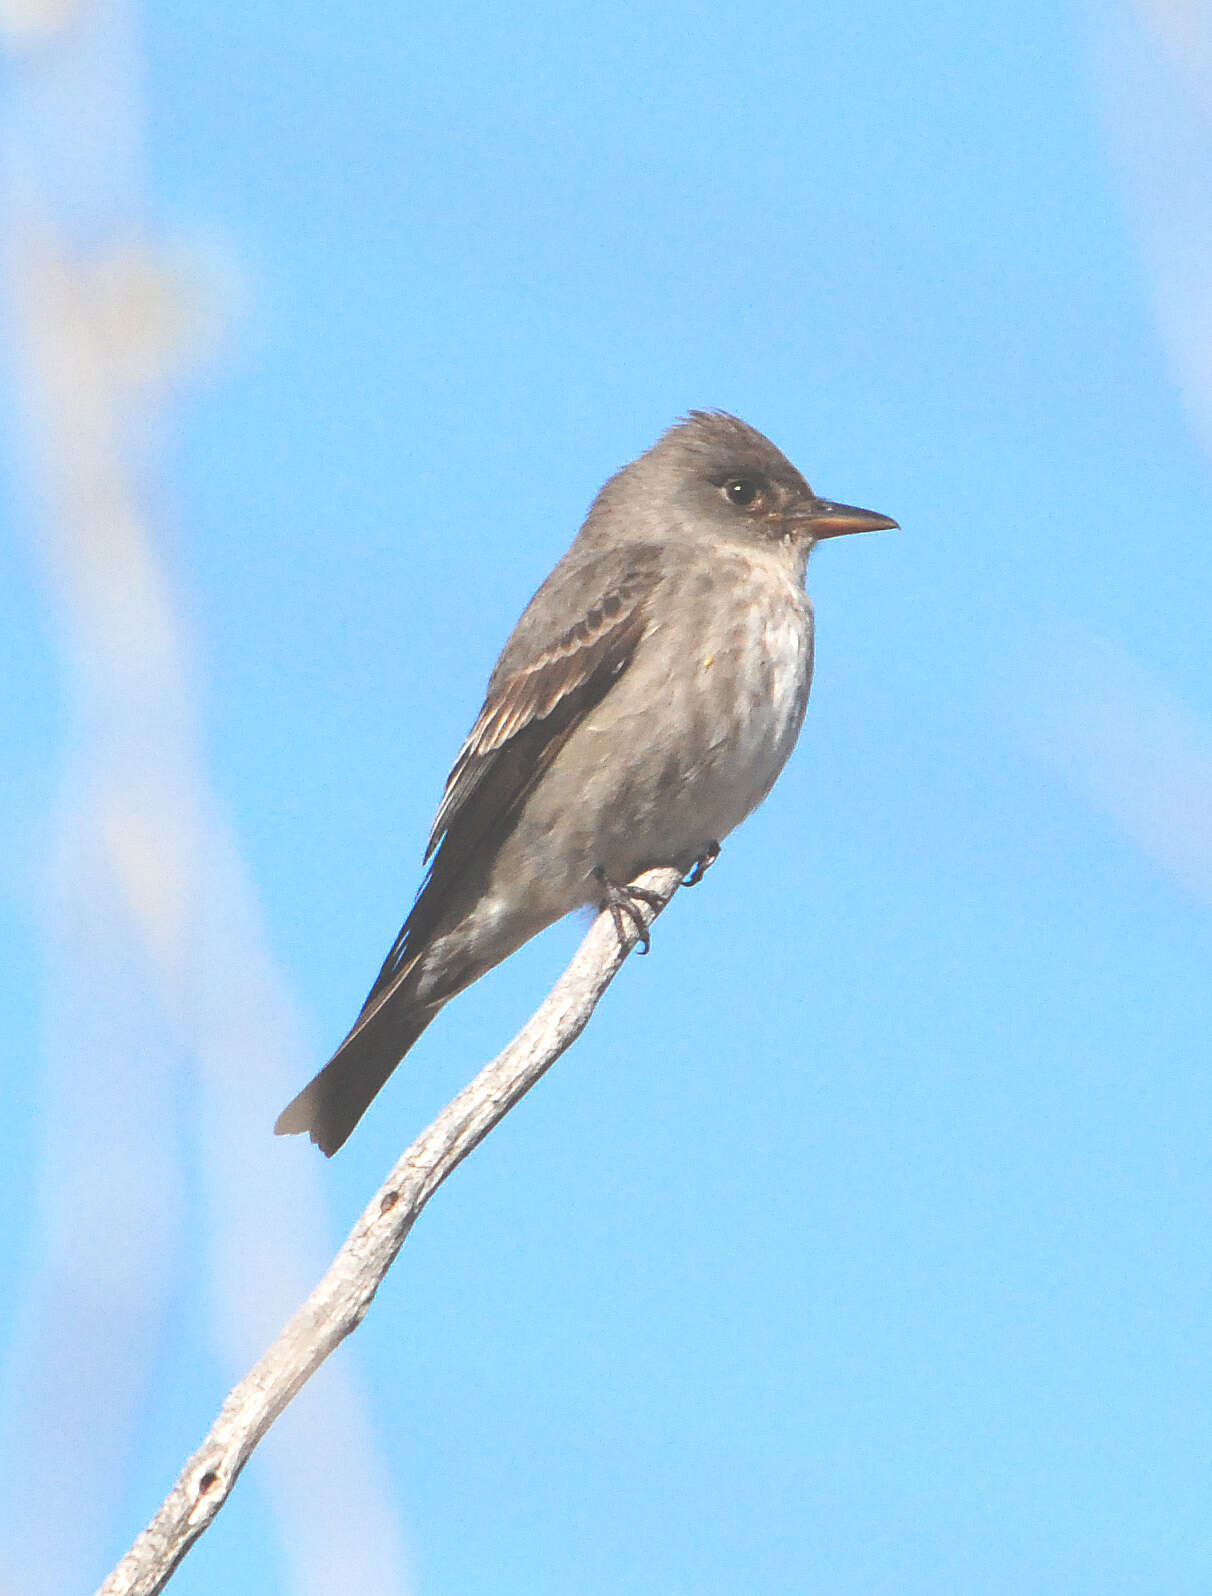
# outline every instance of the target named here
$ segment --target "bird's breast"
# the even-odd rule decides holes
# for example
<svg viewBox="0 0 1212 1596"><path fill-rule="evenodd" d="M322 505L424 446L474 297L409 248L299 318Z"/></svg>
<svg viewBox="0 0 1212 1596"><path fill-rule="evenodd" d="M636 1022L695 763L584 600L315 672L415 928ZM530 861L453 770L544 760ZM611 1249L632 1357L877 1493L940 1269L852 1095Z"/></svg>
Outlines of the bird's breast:
<svg viewBox="0 0 1212 1596"><path fill-rule="evenodd" d="M709 807L716 811L721 828L731 829L765 796L791 753L803 719L811 682L813 647L812 612L805 593L782 572L755 561L738 570L725 600L709 605L704 648L699 649L694 676L685 683L686 719L694 726L689 773L692 784L701 768Z"/></svg>
<svg viewBox="0 0 1212 1596"><path fill-rule="evenodd" d="M612 880L626 882L652 864L669 863L688 868L710 842L722 841L765 797L794 746L807 702L812 670L812 612L802 588L772 562L733 557L668 573L650 606L648 624L632 662L570 738L531 796L504 853L523 862L530 876L529 894L566 910L597 891L591 872L600 865Z"/></svg>
<svg viewBox="0 0 1212 1596"><path fill-rule="evenodd" d="M585 764L603 773L605 828L616 840L614 866L624 880L652 859L695 858L707 841L721 841L767 794L791 752L802 722L811 681L813 640L811 609L802 588L775 561L730 554L706 564L671 573L652 607L650 624L631 667L591 720L581 747L591 755Z"/></svg>

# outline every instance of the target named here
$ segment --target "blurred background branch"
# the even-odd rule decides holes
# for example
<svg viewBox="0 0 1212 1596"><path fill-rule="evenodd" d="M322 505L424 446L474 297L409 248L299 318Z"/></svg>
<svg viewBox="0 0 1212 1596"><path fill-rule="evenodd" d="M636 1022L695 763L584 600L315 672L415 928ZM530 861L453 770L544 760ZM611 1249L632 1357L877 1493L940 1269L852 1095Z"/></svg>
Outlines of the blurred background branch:
<svg viewBox="0 0 1212 1596"><path fill-rule="evenodd" d="M198 372L216 360L235 311L231 282L203 253L162 238L146 193L138 17L132 4L10 2L5 13L11 90L6 139L8 297L32 542L50 600L67 725L58 808L48 827L49 858L30 862L39 885L49 973L37 1228L8 1377L14 1392L0 1533L0 1569L28 1596L91 1586L116 1535L132 1469L134 1438L168 1348L172 1313L192 1303L219 1371L239 1369L313 1272L327 1224L315 1170L272 1168L271 1109L300 1071L297 1023L264 942L253 894L204 764L199 657L179 553L178 511L165 462ZM293 1445L270 1452L267 1483L295 1590L324 1592L342 1583L394 1596L405 1584L401 1539L352 1370L343 1370L325 1394L323 1461L297 1443L310 1426L304 1410ZM204 1217L206 1245L189 1244Z"/></svg>

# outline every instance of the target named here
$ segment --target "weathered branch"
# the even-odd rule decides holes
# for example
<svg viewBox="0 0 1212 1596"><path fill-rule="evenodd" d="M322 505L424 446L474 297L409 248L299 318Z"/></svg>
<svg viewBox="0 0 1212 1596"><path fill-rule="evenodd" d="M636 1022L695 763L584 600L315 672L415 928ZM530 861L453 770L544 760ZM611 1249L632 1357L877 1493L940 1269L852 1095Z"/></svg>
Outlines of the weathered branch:
<svg viewBox="0 0 1212 1596"><path fill-rule="evenodd" d="M569 966L538 1011L506 1049L467 1086L405 1152L354 1227L318 1286L247 1376L230 1392L209 1434L185 1466L159 1511L98 1591L98 1596L151 1596L162 1590L188 1549L216 1517L253 1450L279 1414L333 1350L359 1324L422 1208L438 1187L578 1036L639 935L624 918L625 936L621 942L609 912L599 914ZM668 902L681 882L677 870L663 868L647 872L634 883ZM660 911L637 901L637 911L647 927Z"/></svg>

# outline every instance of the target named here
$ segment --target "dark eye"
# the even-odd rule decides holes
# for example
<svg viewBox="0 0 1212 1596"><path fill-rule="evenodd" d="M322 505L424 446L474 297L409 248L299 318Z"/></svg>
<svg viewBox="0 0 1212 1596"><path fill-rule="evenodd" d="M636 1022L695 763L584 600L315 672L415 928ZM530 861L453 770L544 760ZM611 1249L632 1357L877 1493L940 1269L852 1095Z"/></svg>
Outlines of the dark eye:
<svg viewBox="0 0 1212 1596"><path fill-rule="evenodd" d="M724 483L722 491L732 506L740 508L752 508L761 504L762 495L759 484L752 479L742 478L735 478Z"/></svg>

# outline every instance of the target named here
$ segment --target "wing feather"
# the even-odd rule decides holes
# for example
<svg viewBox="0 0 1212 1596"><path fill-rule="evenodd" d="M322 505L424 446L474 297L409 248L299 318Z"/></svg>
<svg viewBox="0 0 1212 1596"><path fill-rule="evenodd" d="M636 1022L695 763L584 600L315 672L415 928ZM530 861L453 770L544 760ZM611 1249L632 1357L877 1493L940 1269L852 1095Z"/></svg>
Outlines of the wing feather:
<svg viewBox="0 0 1212 1596"><path fill-rule="evenodd" d="M425 856L426 863L434 855L459 811L491 769L492 758L528 725L551 718L560 705L601 674L608 685L627 665L642 627L642 606L652 587L652 573L632 573L528 663L494 685L454 764L433 824Z"/></svg>
<svg viewBox="0 0 1212 1596"><path fill-rule="evenodd" d="M583 592L597 576L597 597L561 632L544 643L527 635L527 612L494 673L485 702L451 770L426 848L427 875L411 912L384 963L351 1035L399 989L440 919L453 889L471 866L485 867L512 829L528 794L577 726L627 668L647 625L647 602L660 577L658 551L642 546L629 550L625 562L615 554L598 572L593 565L565 573L570 590ZM570 598L557 592L551 597L567 614Z"/></svg>

